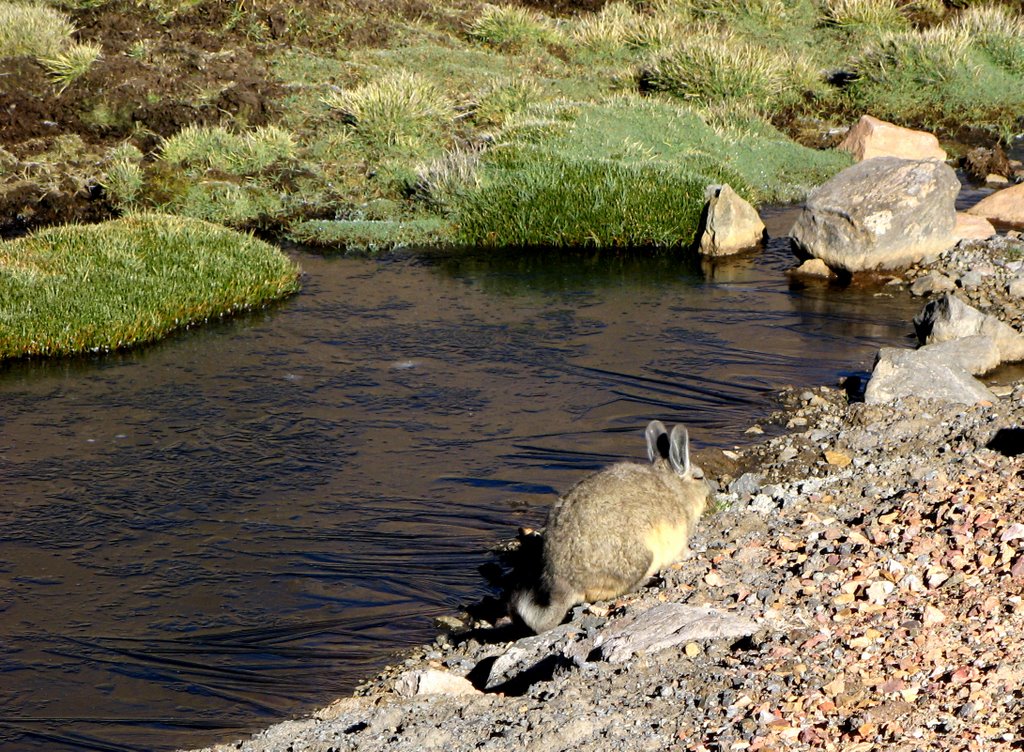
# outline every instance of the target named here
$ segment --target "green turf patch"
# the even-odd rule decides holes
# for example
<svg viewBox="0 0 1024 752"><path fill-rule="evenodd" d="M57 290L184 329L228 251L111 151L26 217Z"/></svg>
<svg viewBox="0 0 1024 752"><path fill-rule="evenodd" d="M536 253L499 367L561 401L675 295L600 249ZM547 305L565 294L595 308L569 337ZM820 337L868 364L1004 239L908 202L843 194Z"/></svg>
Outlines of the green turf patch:
<svg viewBox="0 0 1024 752"><path fill-rule="evenodd" d="M476 185L453 193L453 212L461 244L495 246L683 247L694 242L707 185L726 182L750 201L759 202L803 197L808 189L850 163L847 156L807 149L791 142L762 121L741 131L711 127L697 112L670 102L638 97L616 97L602 104L540 108L510 127L505 142L484 154L474 175Z"/></svg>
<svg viewBox="0 0 1024 752"><path fill-rule="evenodd" d="M153 341L177 329L242 310L256 308L298 291L299 268L274 246L250 236L202 221L151 214L132 214L118 220L90 226L51 227L29 236L0 243L0 358L59 355L115 350Z"/></svg>
<svg viewBox="0 0 1024 752"><path fill-rule="evenodd" d="M440 218L426 218L405 221L393 220L310 220L297 223L290 228L289 237L296 242L324 248L336 248L354 254L374 254L406 247L419 247L443 245L451 241L451 224Z"/></svg>

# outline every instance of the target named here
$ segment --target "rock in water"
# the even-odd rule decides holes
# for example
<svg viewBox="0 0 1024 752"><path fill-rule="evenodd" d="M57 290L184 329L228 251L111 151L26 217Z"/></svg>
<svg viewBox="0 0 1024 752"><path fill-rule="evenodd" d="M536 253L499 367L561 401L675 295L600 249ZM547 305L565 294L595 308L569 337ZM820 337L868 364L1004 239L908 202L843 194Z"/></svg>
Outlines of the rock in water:
<svg viewBox="0 0 1024 752"><path fill-rule="evenodd" d="M824 262L819 259L808 259L797 267L791 269L786 273L796 276L821 278L826 279L835 278L837 275Z"/></svg>
<svg viewBox="0 0 1024 752"><path fill-rule="evenodd" d="M728 184L709 186L706 191L707 206L703 232L699 247L701 255L720 256L729 255L758 246L764 237L765 226L756 210L736 193Z"/></svg>
<svg viewBox="0 0 1024 752"><path fill-rule="evenodd" d="M865 114L836 148L850 152L859 161L884 156L889 156L907 159L933 159L944 161L947 157L946 153L940 146L937 138L933 134L904 128Z"/></svg>
<svg viewBox="0 0 1024 752"><path fill-rule="evenodd" d="M812 192L791 233L798 256L820 258L832 269L850 272L904 267L952 246L956 212L954 202L961 186L952 168L936 160L906 160L889 157L879 157L858 163L840 173Z"/></svg>

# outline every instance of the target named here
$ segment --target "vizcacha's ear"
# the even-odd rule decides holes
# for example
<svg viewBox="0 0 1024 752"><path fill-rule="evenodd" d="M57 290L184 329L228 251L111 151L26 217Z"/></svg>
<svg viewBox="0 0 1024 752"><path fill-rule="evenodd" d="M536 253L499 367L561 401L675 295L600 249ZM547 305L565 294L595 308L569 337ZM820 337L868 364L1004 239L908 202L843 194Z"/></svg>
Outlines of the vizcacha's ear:
<svg viewBox="0 0 1024 752"><path fill-rule="evenodd" d="M670 443L669 460L676 473L685 477L691 477L692 471L689 450L689 440L687 428L680 424L673 427L670 437Z"/></svg>
<svg viewBox="0 0 1024 752"><path fill-rule="evenodd" d="M647 427L645 433L649 461L653 463L658 459L669 459L669 450L668 432L660 420L652 420Z"/></svg>

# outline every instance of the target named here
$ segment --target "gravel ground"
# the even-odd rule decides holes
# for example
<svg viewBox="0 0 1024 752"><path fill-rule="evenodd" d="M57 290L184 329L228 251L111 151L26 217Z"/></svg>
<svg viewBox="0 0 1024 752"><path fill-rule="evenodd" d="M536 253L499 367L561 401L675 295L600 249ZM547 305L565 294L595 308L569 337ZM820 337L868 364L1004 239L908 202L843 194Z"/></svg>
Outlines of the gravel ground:
<svg viewBox="0 0 1024 752"><path fill-rule="evenodd" d="M671 567L641 591L612 602L575 608L571 621L540 637L523 637L484 606L461 621L453 618L438 639L314 716L274 726L245 741L209 748L213 750L320 752L348 750L767 750L1024 750L1024 381L1001 386L999 402L968 407L908 398L886 406L850 402L842 389L823 387L785 392L779 411L764 422L785 426L788 432L738 451L697 458L720 484L714 509L701 522L688 559ZM1007 289L1019 272L1020 242L970 243L902 276L905 283L936 270L957 281L968 302L1019 326L1020 300ZM618 639L642 639L645 625L675 609L708 612L708 630L622 655L609 647Z"/></svg>

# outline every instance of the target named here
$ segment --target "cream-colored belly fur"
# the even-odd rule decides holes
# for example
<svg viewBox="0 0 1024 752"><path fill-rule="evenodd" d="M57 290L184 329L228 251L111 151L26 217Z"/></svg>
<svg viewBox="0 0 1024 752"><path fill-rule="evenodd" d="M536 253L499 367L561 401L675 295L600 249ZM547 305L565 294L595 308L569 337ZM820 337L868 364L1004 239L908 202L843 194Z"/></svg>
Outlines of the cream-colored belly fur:
<svg viewBox="0 0 1024 752"><path fill-rule="evenodd" d="M645 542L652 554L652 561L645 576L649 577L669 565L681 559L688 553L689 523L685 521L678 524L673 524L665 522L659 524L645 537Z"/></svg>

